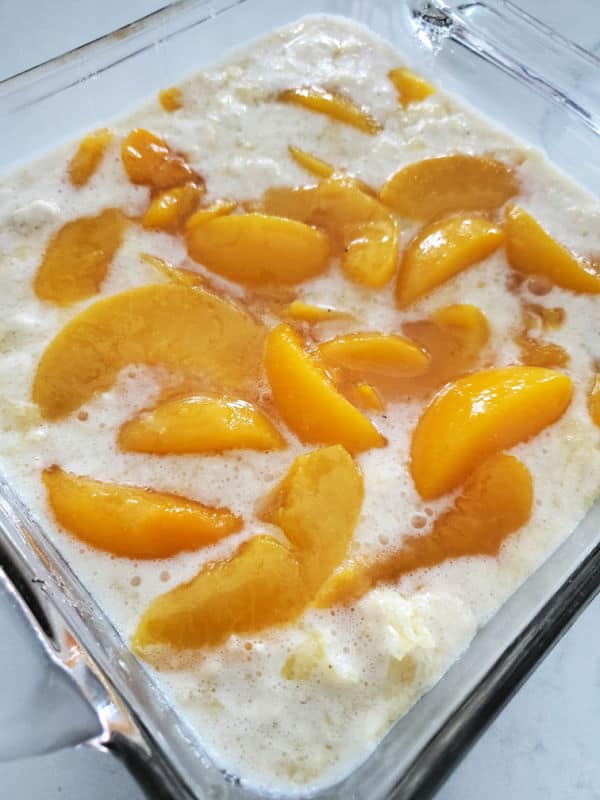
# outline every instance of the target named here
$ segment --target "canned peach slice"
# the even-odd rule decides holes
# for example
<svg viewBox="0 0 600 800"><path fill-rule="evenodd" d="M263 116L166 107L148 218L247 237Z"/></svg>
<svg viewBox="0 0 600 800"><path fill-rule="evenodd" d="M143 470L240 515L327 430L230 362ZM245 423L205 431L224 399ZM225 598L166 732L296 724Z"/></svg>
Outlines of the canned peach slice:
<svg viewBox="0 0 600 800"><path fill-rule="evenodd" d="M121 426L118 439L121 450L156 454L215 453L236 449L266 451L283 449L286 442L266 415L252 404L243 400L217 399L192 396L166 402L151 410L142 412Z"/></svg>
<svg viewBox="0 0 600 800"><path fill-rule="evenodd" d="M190 216L194 213L205 191L203 186L198 186L194 184L187 184L182 186L174 187L163 191L154 198L144 215L142 223L145 228L165 231L170 233L174 233L180 230Z"/></svg>
<svg viewBox="0 0 600 800"><path fill-rule="evenodd" d="M241 394L255 383L260 372L264 338L263 328L237 306L202 289L166 283L144 286L102 299L87 308L67 324L47 347L39 363L34 379L32 394L44 417L54 419L62 417L78 408L97 394L111 387L121 369L131 363L165 367L179 373L201 375L209 390L227 393Z"/></svg>
<svg viewBox="0 0 600 800"><path fill-rule="evenodd" d="M295 220L257 213L217 217L186 226L186 240L189 255L208 269L229 280L252 286L268 284L296 284L319 274L327 268L329 257L329 245L326 235L321 231Z"/></svg>
<svg viewBox="0 0 600 800"><path fill-rule="evenodd" d="M449 384L436 395L420 417L412 438L410 470L417 490L424 499L436 498L460 485L479 464L495 453L529 439L560 418L570 403L573 390L571 379L562 373L538 367L513 366L489 370L469 375Z"/></svg>
<svg viewBox="0 0 600 800"><path fill-rule="evenodd" d="M399 307L404 308L452 278L467 268L476 264L490 255L502 244L503 236L502 229L484 217L476 216L458 215L433 223L420 232L410 243L405 251L399 273L396 289L396 297Z"/></svg>
<svg viewBox="0 0 600 800"><path fill-rule="evenodd" d="M297 164L302 167L315 176L322 178L326 178L330 177L334 174L335 170L333 166L317 157L306 152L294 146L290 145L288 148L289 153Z"/></svg>
<svg viewBox="0 0 600 800"><path fill-rule="evenodd" d="M303 301L295 300L286 307L285 312L289 318L297 321L301 321L311 323L316 323L331 320L337 320L352 317L350 313L331 306L309 303Z"/></svg>
<svg viewBox="0 0 600 800"><path fill-rule="evenodd" d="M106 209L95 216L81 217L65 224L51 237L34 280L34 289L38 298L62 305L68 305L90 297L98 292L108 272L109 266L122 243L127 221L126 217L118 209Z"/></svg>
<svg viewBox="0 0 600 800"><path fill-rule="evenodd" d="M163 139L147 130L140 128L131 131L122 143L121 154L123 165L131 183L145 185L155 189L165 189L189 183L194 183L202 187L204 183L202 178L194 172L183 156L175 152Z"/></svg>
<svg viewBox="0 0 600 800"><path fill-rule="evenodd" d="M81 141L77 151L69 163L68 168L69 179L74 186L81 187L87 183L98 168L113 137L112 131L106 128L87 134Z"/></svg>
<svg viewBox="0 0 600 800"><path fill-rule="evenodd" d="M519 190L519 183L513 170L501 162L487 157L457 154L427 159L409 165L399 170L385 183L380 192L380 199L400 216L410 219L428 221L445 214L470 211L490 211L498 209Z"/></svg>
<svg viewBox="0 0 600 800"><path fill-rule="evenodd" d="M422 374L428 370L430 363L429 355L413 342L401 336L371 332L359 332L339 336L323 343L318 348L319 354L325 362L333 366L365 375L374 374L382 374L391 377L408 377Z"/></svg>
<svg viewBox="0 0 600 800"><path fill-rule="evenodd" d="M276 96L279 101L297 105L312 111L326 115L335 120L352 126L370 135L378 133L382 127L368 111L354 103L349 97L331 92L318 87L303 87L305 88L283 90Z"/></svg>
<svg viewBox="0 0 600 800"><path fill-rule="evenodd" d="M506 250L508 261L512 268L523 273L547 277L556 285L576 292L589 293L600 293L600 274L588 260L573 254L546 232L542 227L528 212L517 206L512 206L507 210L505 222Z"/></svg>
<svg viewBox="0 0 600 800"><path fill-rule="evenodd" d="M347 245L341 259L342 270L349 279L357 283L373 288L380 288L390 281L396 270L398 261L399 239L397 226L393 218L389 217L383 220L359 224L346 231Z"/></svg>
<svg viewBox="0 0 600 800"><path fill-rule="evenodd" d="M54 466L44 471L43 478L48 494L49 503L58 522L80 541L114 555L134 559L149 559L166 558L181 552L199 549L241 529L243 520L225 508L214 508L180 496L160 493L149 489L113 483L107 483L72 474Z"/></svg>
<svg viewBox="0 0 600 800"><path fill-rule="evenodd" d="M385 446L386 441L369 420L338 391L324 368L316 357L307 352L299 336L288 325L280 325L268 335L266 353L266 369L275 405L285 423L304 443L341 444L353 454L372 448Z"/></svg>
<svg viewBox="0 0 600 800"><path fill-rule="evenodd" d="M404 107L412 103L421 101L425 99L435 92L435 87L421 76L406 68L397 68L392 70L387 74L397 91L399 103Z"/></svg>

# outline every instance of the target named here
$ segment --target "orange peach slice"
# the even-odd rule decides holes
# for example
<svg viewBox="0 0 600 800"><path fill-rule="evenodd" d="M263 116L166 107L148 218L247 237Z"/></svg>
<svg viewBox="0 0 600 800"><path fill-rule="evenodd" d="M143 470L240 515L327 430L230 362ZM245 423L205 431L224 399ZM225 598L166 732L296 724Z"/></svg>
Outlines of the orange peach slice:
<svg viewBox="0 0 600 800"><path fill-rule="evenodd" d="M407 247L404 255L396 289L396 297L399 307L405 308L420 297L427 294L462 271L486 258L500 246L503 240L502 229L484 217L459 215L433 223L420 232Z"/></svg>
<svg viewBox="0 0 600 800"><path fill-rule="evenodd" d="M288 148L290 154L297 164L315 176L322 178L327 178L332 176L335 171L333 166L322 160L294 146L290 145Z"/></svg>
<svg viewBox="0 0 600 800"><path fill-rule="evenodd" d="M341 444L353 454L372 448L385 446L386 441L367 418L337 391L327 373L315 358L306 351L299 336L288 325L280 325L268 335L266 353L266 368L275 404L282 418L292 431L305 443Z"/></svg>
<svg viewBox="0 0 600 800"><path fill-rule="evenodd" d="M121 427L118 442L123 450L156 454L215 453L233 449L243 449L264 451L277 450L285 447L285 441L266 415L250 403L242 400L212 399L192 396L169 401L160 405L152 411L144 411Z"/></svg>
<svg viewBox="0 0 600 800"><path fill-rule="evenodd" d="M390 217L380 221L358 225L348 233L349 241L342 256L341 263L342 270L350 280L372 288L382 288L392 277L397 267L399 243L398 229L394 220Z"/></svg>
<svg viewBox="0 0 600 800"><path fill-rule="evenodd" d="M245 634L290 621L298 617L328 575L344 557L360 511L363 495L362 478L349 455L340 446L322 449L298 458L288 474L271 495L263 512L264 517L280 526L292 545L287 546L269 536L257 536L242 545L230 559L208 565L192 580L157 598L144 613L134 638L134 648L139 652L152 645L167 644L179 649L218 645L234 633Z"/></svg>
<svg viewBox="0 0 600 800"><path fill-rule="evenodd" d="M412 103L421 101L425 99L435 92L435 87L422 77L406 68L397 68L389 71L388 76L397 91L400 104L404 107Z"/></svg>
<svg viewBox="0 0 600 800"><path fill-rule="evenodd" d="M34 288L38 298L62 305L68 305L90 297L98 292L116 252L120 248L127 222L123 214L117 209L106 209L96 216L79 218L63 225L50 240L34 280Z"/></svg>
<svg viewBox="0 0 600 800"><path fill-rule="evenodd" d="M366 410L383 411L385 406L379 394L373 385L365 383L357 385L354 389L354 396L356 400L356 404L360 407Z"/></svg>
<svg viewBox="0 0 600 800"><path fill-rule="evenodd" d="M49 503L59 524L81 541L113 555L136 559L149 559L166 558L183 551L195 550L212 543L241 529L243 520L225 508L213 508L179 496L159 493L148 489L104 482L74 475L55 466L43 471L43 479L48 492Z"/></svg>
<svg viewBox="0 0 600 800"><path fill-rule="evenodd" d="M520 207L512 206L507 212L505 221L506 251L509 264L516 270L522 273L545 276L558 286L578 292L587 293L600 293L600 274L588 261L573 254L551 237L534 218Z"/></svg>
<svg viewBox="0 0 600 800"><path fill-rule="evenodd" d="M40 360L34 380L32 394L44 417L54 419L64 416L112 385L121 369L130 364L143 364L168 367L179 372L202 375L209 389L237 394L255 383L259 373L264 339L263 328L235 305L199 288L193 289L173 284L144 286L105 298L90 306L68 323L49 345Z"/></svg>
<svg viewBox="0 0 600 800"><path fill-rule="evenodd" d="M183 94L181 89L175 85L159 92L159 101L163 109L168 112L173 112L183 107Z"/></svg>
<svg viewBox="0 0 600 800"><path fill-rule="evenodd" d="M363 374L381 374L392 377L410 377L422 374L428 370L430 362L429 355L412 341L397 335L366 332L343 335L321 344L318 349L320 355L327 364Z"/></svg>
<svg viewBox="0 0 600 800"><path fill-rule="evenodd" d="M335 120L350 125L370 135L378 133L382 127L365 109L355 104L352 100L345 96L333 93L317 87L307 87L298 89L289 89L280 92L277 97L279 101L301 106L312 111L326 115Z"/></svg>
<svg viewBox="0 0 600 800"><path fill-rule="evenodd" d="M87 135L83 138L76 153L68 164L68 173L71 183L76 187L80 187L86 184L98 168L104 156L106 150L112 139L113 135L109 129L103 128Z"/></svg>
<svg viewBox="0 0 600 800"><path fill-rule="evenodd" d="M132 130L122 143L121 152L122 161L131 183L144 185L157 189L166 189L189 183L194 183L202 187L204 180L196 174L182 156L173 151L164 140L149 131L140 128Z"/></svg>
<svg viewBox="0 0 600 800"><path fill-rule="evenodd" d="M324 584L317 597L316 604L323 607L355 600L381 582L397 581L402 575L419 569L430 568L449 559L478 556L497 556L505 540L530 520L533 503L533 488L531 476L526 466L515 457L502 453L491 457L475 469L450 509L436 519L430 532L404 539L400 550L385 555L371 563L355 561L345 565Z"/></svg>
<svg viewBox="0 0 600 800"><path fill-rule="evenodd" d="M225 216L234 211L237 206L236 201L222 200L218 200L210 205L199 209L186 221L186 229L189 225L191 229L200 224L216 217Z"/></svg>
<svg viewBox="0 0 600 800"><path fill-rule="evenodd" d="M411 447L411 473L419 494L425 499L437 498L462 483L479 464L494 453L529 439L560 418L570 403L573 387L569 377L556 371L535 367L514 366L485 371L464 377L450 384L438 393L423 413L414 432Z"/></svg>
<svg viewBox="0 0 600 800"><path fill-rule="evenodd" d="M337 320L350 317L349 313L333 307L307 303L297 300L287 306L286 311L287 316L293 320L311 323L316 323L331 320Z"/></svg>
<svg viewBox="0 0 600 800"><path fill-rule="evenodd" d="M501 162L487 157L456 154L448 156L428 159L408 165L397 172L385 183L380 192L380 199L402 217L423 221L428 221L445 214L464 211L489 211L497 209L519 191L519 183L512 169Z"/></svg>
<svg viewBox="0 0 600 800"><path fill-rule="evenodd" d="M252 286L268 284L295 284L320 274L326 268L329 257L329 244L324 233L295 220L255 213L217 217L198 224L187 224L186 229L186 241L190 256L210 270L229 280Z"/></svg>
<svg viewBox="0 0 600 800"><path fill-rule="evenodd" d="M205 191L204 186L197 186L193 184L188 184L163 191L155 197L144 215L142 222L144 228L153 229L174 233L181 229L186 221L196 209Z"/></svg>

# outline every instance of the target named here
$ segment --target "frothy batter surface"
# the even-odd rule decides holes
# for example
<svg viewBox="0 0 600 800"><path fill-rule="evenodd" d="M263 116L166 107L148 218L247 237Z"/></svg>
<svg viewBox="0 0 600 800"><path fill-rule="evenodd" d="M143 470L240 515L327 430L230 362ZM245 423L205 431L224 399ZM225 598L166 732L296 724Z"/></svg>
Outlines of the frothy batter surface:
<svg viewBox="0 0 600 800"><path fill-rule="evenodd" d="M63 308L37 299L32 283L49 239L65 222L112 206L136 218L148 207L148 189L128 182L120 159L119 144L132 128L145 127L168 141L206 179L207 198L252 201L270 187L305 185L315 181L289 157L288 145L297 145L378 188L400 167L426 158L457 152L491 156L516 169L522 188L515 200L535 216L552 235L576 252L589 253L600 243L600 212L593 200L540 157L441 91L403 109L386 74L403 63L401 55L363 29L339 18L308 18L267 37L216 70L195 75L181 84L183 106L168 114L156 100L110 125L115 135L99 168L87 185L76 190L67 179L66 166L77 145L62 148L0 182L0 461L3 470L127 642L146 607L155 596L193 577L205 563L232 554L241 542L266 529L256 516L256 502L284 476L297 454L311 450L286 429L287 450L268 453L236 451L218 456L154 456L121 452L116 443L116 430L139 410L153 405L171 374L136 364L122 371L113 387L62 420L46 422L30 399L33 377L43 350L68 321L100 298L157 280L156 272L138 256L145 251L179 265L187 258L182 239L130 225L97 296ZM370 752L387 730L440 676L468 644L477 629L529 573L572 531L600 491L600 435L589 415L585 400L600 352L597 298L554 287L542 297L509 288L506 256L502 249L401 311L394 302L393 283L375 291L347 281L336 266L294 288L294 298L344 309L360 319L359 330L399 332L404 322L425 319L438 308L455 303L473 303L488 317L492 333L487 352L490 365L518 364L519 353L513 337L520 326L522 298L565 310L565 324L544 336L567 350L575 394L568 411L557 423L512 451L532 472L535 499L531 520L506 542L498 558L459 559L405 576L397 585L378 586L350 607L307 611L296 623L248 637L232 636L225 645L197 653L168 670L149 671L218 764L251 785L291 793L323 786L343 777ZM174 493L215 506L226 506L244 518L244 529L212 546L159 561L134 562L87 548L55 524L41 479L41 470L55 463L77 474ZM356 457L365 482L365 500L350 550L366 556L395 546L452 504L454 493L427 503L416 492L408 468L411 435L424 403L417 399L393 403L368 415L391 444ZM383 127L374 137L302 108L273 100L279 91L309 84L342 91L367 108ZM357 329L356 321L342 319L313 326L317 342ZM193 268L243 301L247 291L239 285L218 281L197 264ZM421 226L413 221L398 219L403 248ZM271 328L279 319L263 308L263 320Z"/></svg>

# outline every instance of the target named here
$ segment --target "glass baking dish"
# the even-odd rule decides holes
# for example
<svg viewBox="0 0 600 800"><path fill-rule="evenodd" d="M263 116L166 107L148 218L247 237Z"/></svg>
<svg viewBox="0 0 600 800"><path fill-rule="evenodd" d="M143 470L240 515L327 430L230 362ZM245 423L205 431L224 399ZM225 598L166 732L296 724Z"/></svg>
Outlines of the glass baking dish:
<svg viewBox="0 0 600 800"><path fill-rule="evenodd" d="M4 172L122 112L186 74L218 61L233 47L308 13L342 14L364 24L397 46L409 63L446 90L453 91L518 136L541 149L555 164L593 192L600 192L600 163L597 158L600 129L600 61L503 0L475 2L404 0L305 0L296 4L270 0L181 0L127 27L0 83L0 115L3 131L0 171ZM97 716L99 729L89 741L122 757L151 798L257 798L256 794L211 763L124 644L112 626L18 498L18 489L0 479L0 579L21 605L54 666L72 679ZM311 796L321 798L421 798L429 796L600 586L600 508L598 503L568 540L521 587L477 635L467 651L434 688L400 719L370 757L342 782ZM63 744L74 742L73 732L58 733Z"/></svg>

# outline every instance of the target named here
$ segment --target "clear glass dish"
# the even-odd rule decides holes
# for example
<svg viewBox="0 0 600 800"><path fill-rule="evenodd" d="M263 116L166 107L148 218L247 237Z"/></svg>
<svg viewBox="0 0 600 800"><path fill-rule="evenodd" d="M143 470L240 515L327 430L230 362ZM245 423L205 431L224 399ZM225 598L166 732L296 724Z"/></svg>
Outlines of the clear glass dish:
<svg viewBox="0 0 600 800"><path fill-rule="evenodd" d="M600 61L522 12L506 0L473 2L408 0L305 0L294 4L271 0L182 0L123 29L0 83L0 114L4 133L0 171L4 172L122 112L190 72L218 61L233 47L308 13L332 13L354 18L393 43L416 68L546 154L559 167L593 192L600 193L600 163L597 158L600 129ZM53 663L73 680L94 711L101 729L91 741L123 758L152 798L217 798L233 800L258 796L218 769L202 753L175 713L162 702L160 694L82 585L18 499L18 490L0 479L0 578L21 604ZM570 538L527 580L476 637L465 654L427 695L400 719L366 762L340 783L313 796L323 800L337 798L419 798L428 797L600 586L600 508L597 504ZM73 732L64 732L64 744L74 742Z"/></svg>

